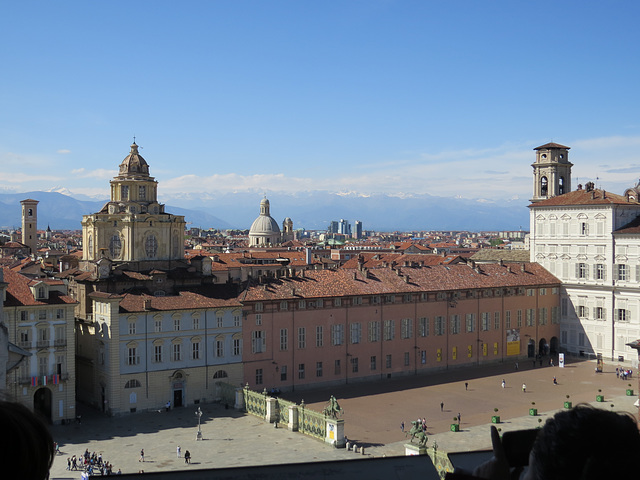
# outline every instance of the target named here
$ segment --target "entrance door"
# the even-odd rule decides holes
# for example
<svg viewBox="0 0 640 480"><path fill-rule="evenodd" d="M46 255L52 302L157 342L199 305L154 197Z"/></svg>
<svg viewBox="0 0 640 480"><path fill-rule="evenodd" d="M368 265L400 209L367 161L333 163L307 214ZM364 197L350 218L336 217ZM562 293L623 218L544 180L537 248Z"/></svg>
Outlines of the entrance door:
<svg viewBox="0 0 640 480"><path fill-rule="evenodd" d="M177 389L175 390L174 391L174 396L173 403L174 407L182 407L183 405L183 390L181 389Z"/></svg>
<svg viewBox="0 0 640 480"><path fill-rule="evenodd" d="M535 344L533 340L530 340L528 346L528 357L530 358L535 357Z"/></svg>
<svg viewBox="0 0 640 480"><path fill-rule="evenodd" d="M51 410L52 406L52 393L48 388L44 387L37 390L34 395L34 411L42 415L48 422L52 422L52 414Z"/></svg>

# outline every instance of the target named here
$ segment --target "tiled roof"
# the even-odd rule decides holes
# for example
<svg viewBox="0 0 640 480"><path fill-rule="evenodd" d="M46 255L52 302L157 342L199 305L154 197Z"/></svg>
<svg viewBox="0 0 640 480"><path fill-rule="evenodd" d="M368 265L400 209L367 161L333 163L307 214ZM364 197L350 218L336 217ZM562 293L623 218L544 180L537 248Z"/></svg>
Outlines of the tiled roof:
<svg viewBox="0 0 640 480"><path fill-rule="evenodd" d="M471 258L471 260L478 261L499 261L526 262L530 262L530 254L529 250L516 250L494 249L485 248L478 251Z"/></svg>
<svg viewBox="0 0 640 480"><path fill-rule="evenodd" d="M442 255L419 254L385 253L366 252L362 252L351 258L344 263L341 268L350 269L358 268L360 257L363 261L364 268L376 268L394 262L399 265L403 265L406 262L415 263L418 265L428 266L444 264L448 264L460 258L456 255L440 256Z"/></svg>
<svg viewBox="0 0 640 480"><path fill-rule="evenodd" d="M130 313L148 311L157 311L188 310L210 308L237 307L242 307L237 298L227 299L214 298L191 292L182 292L176 296L155 297L157 296L144 295L124 294L120 306L120 313ZM145 310L145 301L151 300L151 307Z"/></svg>
<svg viewBox="0 0 640 480"><path fill-rule="evenodd" d="M530 204L529 207L552 206L608 205L621 204L630 205L626 197L597 189L590 191L584 189L580 189L558 196Z"/></svg>
<svg viewBox="0 0 640 480"><path fill-rule="evenodd" d="M571 148L560 144L559 144L551 142L541 146L534 148L534 150L551 149L569 149Z"/></svg>
<svg viewBox="0 0 640 480"><path fill-rule="evenodd" d="M33 295L32 291L29 286L31 280L24 276L7 268L3 268L4 282L8 283L6 294L5 306L32 306L47 305L70 304L78 303L68 295L64 295L59 292L53 291L49 293L49 298L36 300Z"/></svg>
<svg viewBox="0 0 640 480"><path fill-rule="evenodd" d="M537 263L525 265L525 270L521 271L521 265L510 265L488 264L480 266L477 271L466 265L442 265L420 268L405 267L370 269L367 273L355 270L314 270L305 272L304 277L300 276L277 279L263 285L250 286L239 298L243 301L264 301L281 299L339 297L357 295L381 295L395 293L409 293L431 291L449 291L465 289L559 285L560 281Z"/></svg>

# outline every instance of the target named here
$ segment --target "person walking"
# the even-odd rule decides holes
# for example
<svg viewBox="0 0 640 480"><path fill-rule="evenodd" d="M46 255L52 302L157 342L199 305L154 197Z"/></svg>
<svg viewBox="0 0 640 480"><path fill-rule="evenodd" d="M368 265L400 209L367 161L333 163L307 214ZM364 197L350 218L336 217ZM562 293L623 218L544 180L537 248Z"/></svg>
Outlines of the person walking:
<svg viewBox="0 0 640 480"><path fill-rule="evenodd" d="M181 448L178 444L177 449L177 458L181 458Z"/></svg>
<svg viewBox="0 0 640 480"><path fill-rule="evenodd" d="M468 390L468 384L469 386L468 382L465 382L465 390Z"/></svg>
<svg viewBox="0 0 640 480"><path fill-rule="evenodd" d="M501 383L502 388L504 389L506 386L506 382L504 378Z"/></svg>
<svg viewBox="0 0 640 480"><path fill-rule="evenodd" d="M405 425L403 420L401 423L401 432L404 432L404 429Z"/></svg>
<svg viewBox="0 0 640 480"><path fill-rule="evenodd" d="M553 380L553 384L557 386L558 385L556 377L554 375Z"/></svg>
<svg viewBox="0 0 640 480"><path fill-rule="evenodd" d="M519 367L519 366L518 362L515 362L515 370L518 371Z"/></svg>
<svg viewBox="0 0 640 480"><path fill-rule="evenodd" d="M443 412L444 403L442 401L440 405L441 409L441 412Z"/></svg>
<svg viewBox="0 0 640 480"><path fill-rule="evenodd" d="M185 461L186 464L190 464L190 461L191 455L189 451L190 450L186 450L184 455Z"/></svg>
<svg viewBox="0 0 640 480"><path fill-rule="evenodd" d="M458 424L462 423L461 422L461 414L459 413L457 414Z"/></svg>
<svg viewBox="0 0 640 480"><path fill-rule="evenodd" d="M522 389L523 393L526 393L526 385L524 382L522 385Z"/></svg>
<svg viewBox="0 0 640 480"><path fill-rule="evenodd" d="M141 449L139 462L144 462L144 449Z"/></svg>

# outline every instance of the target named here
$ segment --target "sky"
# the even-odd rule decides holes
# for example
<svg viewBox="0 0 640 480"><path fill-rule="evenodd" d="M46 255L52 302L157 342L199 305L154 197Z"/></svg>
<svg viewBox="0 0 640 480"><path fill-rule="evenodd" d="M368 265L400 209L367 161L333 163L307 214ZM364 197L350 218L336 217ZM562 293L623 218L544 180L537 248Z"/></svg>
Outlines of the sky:
<svg viewBox="0 0 640 480"><path fill-rule="evenodd" d="M108 197L109 184L134 137L159 184L159 197L186 192L285 192L318 191L397 195L426 194L492 201L531 198L533 148L551 141L570 146L574 186L593 179L599 187L620 194L640 177L640 28L640 1L495 1L295 0L50 2L46 1L2 2L0 16L0 193L63 189L78 194Z"/></svg>

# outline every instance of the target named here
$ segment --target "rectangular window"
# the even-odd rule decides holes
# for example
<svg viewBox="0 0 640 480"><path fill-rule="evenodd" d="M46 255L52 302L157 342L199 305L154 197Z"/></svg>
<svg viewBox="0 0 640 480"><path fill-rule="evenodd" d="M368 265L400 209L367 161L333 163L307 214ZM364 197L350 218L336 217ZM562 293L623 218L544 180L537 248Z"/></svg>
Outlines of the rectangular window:
<svg viewBox="0 0 640 480"><path fill-rule="evenodd" d="M395 295L385 295L385 303L389 304L393 304L395 301Z"/></svg>
<svg viewBox="0 0 640 480"><path fill-rule="evenodd" d="M511 327L511 312L512 311L509 310L505 311L505 327L506 329L510 329Z"/></svg>
<svg viewBox="0 0 640 480"><path fill-rule="evenodd" d="M196 360L200 359L200 342L193 342L192 345L192 360Z"/></svg>
<svg viewBox="0 0 640 480"><path fill-rule="evenodd" d="M286 381L287 379L287 367L288 366L284 365L280 368L280 373L281 381Z"/></svg>
<svg viewBox="0 0 640 480"><path fill-rule="evenodd" d="M138 198L141 200L145 200L146 198L146 186L141 185L140 187L139 185L139 191Z"/></svg>
<svg viewBox="0 0 640 480"><path fill-rule="evenodd" d="M404 355L404 366L409 366L410 364L410 354L409 352L405 352Z"/></svg>
<svg viewBox="0 0 640 480"><path fill-rule="evenodd" d="M298 365L298 378L300 379L304 379L305 377L305 365L306 364L302 363Z"/></svg>
<svg viewBox="0 0 640 480"><path fill-rule="evenodd" d="M299 327L298 330L298 349L302 349L306 348L306 327Z"/></svg>
<svg viewBox="0 0 640 480"><path fill-rule="evenodd" d="M154 348L154 359L156 363L160 363L163 361L162 358L162 345L156 345Z"/></svg>
<svg viewBox="0 0 640 480"><path fill-rule="evenodd" d="M176 317L175 319L174 317L174 331L179 331L180 329L180 317Z"/></svg>
<svg viewBox="0 0 640 480"><path fill-rule="evenodd" d="M55 345L57 346L61 346L66 344L66 337L65 326L56 326L55 329Z"/></svg>
<svg viewBox="0 0 640 480"><path fill-rule="evenodd" d="M255 324L258 326L262 325L262 314L255 314Z"/></svg>
<svg viewBox="0 0 640 480"><path fill-rule="evenodd" d="M429 327L428 318L426 317L421 317L419 320L419 333L420 337L425 337L429 335Z"/></svg>
<svg viewBox="0 0 640 480"><path fill-rule="evenodd" d="M391 354L387 354L385 360L385 365L387 369L393 368L392 367L392 356Z"/></svg>
<svg viewBox="0 0 640 480"><path fill-rule="evenodd" d="M172 345L173 353L173 361L181 361L181 344L177 343Z"/></svg>
<svg viewBox="0 0 640 480"><path fill-rule="evenodd" d="M193 317L193 329L195 330L199 329L199 317Z"/></svg>
<svg viewBox="0 0 640 480"><path fill-rule="evenodd" d="M129 348L128 349L128 365L135 365L139 363L139 358L137 355L137 348L135 347L131 347Z"/></svg>
<svg viewBox="0 0 640 480"><path fill-rule="evenodd" d="M370 359L370 367L371 371L375 371L377 368L377 361L376 356L371 356Z"/></svg>
<svg viewBox="0 0 640 480"><path fill-rule="evenodd" d="M547 323L547 319L548 309L545 307L539 309L539 325L546 325Z"/></svg>
<svg viewBox="0 0 640 480"><path fill-rule="evenodd" d="M234 327L238 327L241 326L241 316L239 315L234 315L233 317Z"/></svg>
<svg viewBox="0 0 640 480"><path fill-rule="evenodd" d="M221 358L219 357L224 357L224 341L222 340L216 340L216 357Z"/></svg>
<svg viewBox="0 0 640 480"><path fill-rule="evenodd" d="M354 297L352 297L352 305L361 305L362 303L362 297L358 296Z"/></svg>
<svg viewBox="0 0 640 480"><path fill-rule="evenodd" d="M420 352L421 360L421 364L426 364L426 352L427 351L423 350Z"/></svg>
<svg viewBox="0 0 640 480"><path fill-rule="evenodd" d="M466 333L470 333L475 331L475 314L473 313L469 313L467 314L466 315Z"/></svg>
<svg viewBox="0 0 640 480"><path fill-rule="evenodd" d="M241 355L241 339L234 339L233 342L233 354L234 356L238 356Z"/></svg>
<svg viewBox="0 0 640 480"><path fill-rule="evenodd" d="M285 300L280 302L280 309L281 311L285 311L288 310L288 302Z"/></svg>
<svg viewBox="0 0 640 480"><path fill-rule="evenodd" d="M539 295L542 296L546 295L547 291L547 289L545 288L540 288L539 291Z"/></svg>
<svg viewBox="0 0 640 480"><path fill-rule="evenodd" d="M341 361L338 359L337 358L334 362L334 374L336 375L340 375L341 373Z"/></svg>
<svg viewBox="0 0 640 480"><path fill-rule="evenodd" d="M403 339L407 339L412 338L412 322L411 318L405 318L403 319L402 320L401 330L401 335Z"/></svg>
<svg viewBox="0 0 640 480"><path fill-rule="evenodd" d="M57 309L56 312L56 318L59 319L64 319L64 309Z"/></svg>
<svg viewBox="0 0 640 480"><path fill-rule="evenodd" d="M217 328L223 328L223 317L221 316L217 316L216 319L216 324Z"/></svg>
<svg viewBox="0 0 640 480"><path fill-rule="evenodd" d="M519 309L517 311L517 326L518 328L522 327L522 311L523 310Z"/></svg>
<svg viewBox="0 0 640 480"><path fill-rule="evenodd" d="M20 320L23 321L27 321L28 319L28 312L26 311L20 311Z"/></svg>
<svg viewBox="0 0 640 480"><path fill-rule="evenodd" d="M323 345L323 327L322 325L318 325L317 327L316 325L316 347L322 347Z"/></svg>
<svg viewBox="0 0 640 480"><path fill-rule="evenodd" d="M332 346L338 346L344 344L344 325L339 324L337 325L332 325L331 328Z"/></svg>
<svg viewBox="0 0 640 480"><path fill-rule="evenodd" d="M39 376L45 376L49 374L48 363L48 357L44 356L42 357L38 357L38 372Z"/></svg>
<svg viewBox="0 0 640 480"><path fill-rule="evenodd" d="M526 291L526 295L529 296L534 296L534 289L527 289Z"/></svg>
<svg viewBox="0 0 640 480"><path fill-rule="evenodd" d="M578 263L577 266L576 277L579 279L586 279L587 277L588 268L586 263Z"/></svg>
<svg viewBox="0 0 640 480"><path fill-rule="evenodd" d="M351 359L352 373L358 373L358 358L356 357L352 357Z"/></svg>
<svg viewBox="0 0 640 480"><path fill-rule="evenodd" d="M298 304L298 308L301 309L305 309L306 307L306 302L303 298L302 300L299 300Z"/></svg>
<svg viewBox="0 0 640 480"><path fill-rule="evenodd" d="M352 323L350 326L350 338L351 344L359 344L361 341L361 333L362 328L361 327L361 323L357 322L359 323Z"/></svg>
<svg viewBox="0 0 640 480"><path fill-rule="evenodd" d="M280 329L280 351L286 351L288 348L288 329L284 328L286 329Z"/></svg>
<svg viewBox="0 0 640 480"><path fill-rule="evenodd" d="M162 319L155 319L154 322L154 329L156 333L162 332Z"/></svg>
<svg viewBox="0 0 640 480"><path fill-rule="evenodd" d="M481 329L482 331L486 331L490 330L490 313L488 312L482 312L481 315Z"/></svg>
<svg viewBox="0 0 640 480"><path fill-rule="evenodd" d="M323 375L323 363L321 362L316 362L316 377L322 377Z"/></svg>
<svg viewBox="0 0 640 480"><path fill-rule="evenodd" d="M373 322L369 322L368 329L369 342L378 342L380 339L380 322L378 321L371 321Z"/></svg>
<svg viewBox="0 0 640 480"><path fill-rule="evenodd" d="M499 330L500 328L500 312L496 312L498 311L494 312L494 328L495 330Z"/></svg>
<svg viewBox="0 0 640 480"><path fill-rule="evenodd" d="M459 334L461 325L460 324L460 316L456 314L457 315L451 315L450 320L450 332L452 335Z"/></svg>
<svg viewBox="0 0 640 480"><path fill-rule="evenodd" d="M629 310L623 309L616 309L616 318L618 322L629 322L630 320Z"/></svg>
<svg viewBox="0 0 640 480"><path fill-rule="evenodd" d="M340 307L342 305L341 298L335 298L333 303L335 307Z"/></svg>
<svg viewBox="0 0 640 480"><path fill-rule="evenodd" d="M135 334L136 332L136 325L135 321L133 322L129 322L128 324L128 328L129 334Z"/></svg>
<svg viewBox="0 0 640 480"><path fill-rule="evenodd" d="M263 384L263 369L256 369L255 374L255 379L256 385L260 385Z"/></svg>
<svg viewBox="0 0 640 480"><path fill-rule="evenodd" d="M535 309L526 309L526 325L529 326L534 326L535 324Z"/></svg>
<svg viewBox="0 0 640 480"><path fill-rule="evenodd" d="M127 185L121 185L121 200L129 200L129 186Z"/></svg>
<svg viewBox="0 0 640 480"><path fill-rule="evenodd" d="M443 316L436 316L434 322L435 335L437 336L441 336L445 334L445 320Z"/></svg>
<svg viewBox="0 0 640 480"><path fill-rule="evenodd" d="M263 303L261 302L257 302L254 306L254 311L257 312L262 312L263 310Z"/></svg>
<svg viewBox="0 0 640 480"><path fill-rule="evenodd" d="M618 273L617 278L620 281L626 281L628 272L627 271L627 265L625 264L619 264L617 265L618 269Z"/></svg>
<svg viewBox="0 0 640 480"><path fill-rule="evenodd" d="M395 335L395 321L393 320L385 320L384 323L384 328L383 337L385 341L390 341L394 339Z"/></svg>
<svg viewBox="0 0 640 480"><path fill-rule="evenodd" d="M605 309L602 307L596 307L595 310L595 319L598 320L604 320L605 318Z"/></svg>
<svg viewBox="0 0 640 480"><path fill-rule="evenodd" d="M41 310L37 313L39 313L39 320L46 320L47 316L47 314L46 310Z"/></svg>
<svg viewBox="0 0 640 480"><path fill-rule="evenodd" d="M551 323L554 324L559 324L559 307L555 306L553 306L551 312Z"/></svg>
<svg viewBox="0 0 640 480"><path fill-rule="evenodd" d="M252 353L261 353L265 351L265 336L263 331L252 331Z"/></svg>

